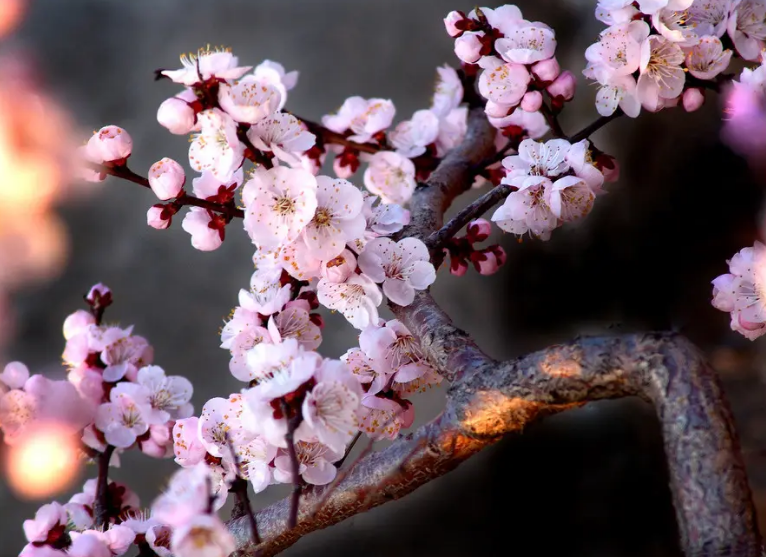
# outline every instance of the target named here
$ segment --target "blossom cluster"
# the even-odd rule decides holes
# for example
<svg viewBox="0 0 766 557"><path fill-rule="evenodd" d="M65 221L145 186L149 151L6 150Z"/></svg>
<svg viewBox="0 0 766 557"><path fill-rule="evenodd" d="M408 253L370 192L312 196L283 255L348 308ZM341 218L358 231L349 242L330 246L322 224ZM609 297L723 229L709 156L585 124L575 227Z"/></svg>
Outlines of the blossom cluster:
<svg viewBox="0 0 766 557"><path fill-rule="evenodd" d="M760 242L756 242L753 247L744 248L728 261L729 273L721 275L712 281L713 287L712 305L720 310L731 313L731 329L741 334L750 340L754 340L766 333L766 246Z"/></svg>
<svg viewBox="0 0 766 557"><path fill-rule="evenodd" d="M501 182L513 189L504 202L493 214L492 219L502 229L513 234L522 235L528 233L543 240L548 240L553 230L562 224L583 218L591 211L596 197L603 192L602 187L606 179L613 180L617 177L594 154L594 149L586 139L574 144L564 139L553 139L544 143L527 138L519 146L518 154L504 158L502 162L505 174Z"/></svg>
<svg viewBox="0 0 766 557"><path fill-rule="evenodd" d="M556 41L554 32L546 23L524 20L521 12L515 5L505 5L497 8L476 8L467 14L457 11L450 12L444 21L447 31L455 40L454 50L459 59L475 72L477 67L483 70L478 80L478 91L487 100L485 109L490 122L498 128L520 127L529 130L547 130L544 117L540 112L544 101L543 92L551 98L552 109L557 111L575 95L575 76L570 72L561 70L555 57ZM529 137L538 137L543 134L529 133Z"/></svg>
<svg viewBox="0 0 766 557"><path fill-rule="evenodd" d="M456 276L462 276L467 272L469 262L473 265L476 271L483 275L490 275L496 273L505 262L506 258L505 250L497 244L490 245L484 248L478 248L474 245L485 241L490 237L492 229L490 222L480 218L470 222L466 227L466 232L465 236L450 238L443 249L444 255L450 257L450 273Z"/></svg>
<svg viewBox="0 0 766 557"><path fill-rule="evenodd" d="M735 54L747 61L758 61L766 36L766 2L761 0L606 0L599 0L595 16L610 27L601 32L599 40L585 51L588 65L583 74L599 84L596 105L598 112L605 116L611 115L619 108L630 117L636 117L642 108L652 112L681 104L688 111L697 110L704 101L703 90L715 85ZM726 44L733 45L734 50L725 48Z"/></svg>
<svg viewBox="0 0 766 557"><path fill-rule="evenodd" d="M727 92L724 123L722 130L722 138L732 149L754 161L759 161L766 152L766 136L763 132L766 127L766 55L762 55L760 66L753 69L745 67L742 71L738 80L733 80L731 86Z"/></svg>

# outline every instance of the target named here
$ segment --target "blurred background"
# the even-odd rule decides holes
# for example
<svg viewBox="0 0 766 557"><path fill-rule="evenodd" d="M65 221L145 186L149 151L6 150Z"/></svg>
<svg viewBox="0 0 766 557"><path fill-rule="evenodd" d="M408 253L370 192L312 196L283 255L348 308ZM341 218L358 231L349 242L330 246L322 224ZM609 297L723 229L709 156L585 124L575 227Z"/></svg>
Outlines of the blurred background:
<svg viewBox="0 0 766 557"><path fill-rule="evenodd" d="M187 140L167 133L154 119L158 105L178 90L167 81L153 82L153 70L178 66L178 55L208 43L230 46L243 64L255 65L267 57L301 73L298 87L292 91L287 108L314 120L337 108L348 95L392 98L400 120L429 105L437 65L456 62L441 20L450 9L472 9L453 0L161 0L28 0L23 13L13 12L18 0L0 2L0 186L0 363L21 359L34 371L61 379L62 323L92 284L101 281L113 288L115 302L106 319L132 325L155 346L157 365L193 380L195 407L241 388L227 371L228 352L218 348L218 329L250 277L252 246L234 222L222 248L212 254L195 251L178 223L164 232L145 226L145 211L154 201L151 191L111 178L99 185L64 184L56 174L55 146L111 123L126 128L135 140L130 166L144 176L152 163L165 155L186 162ZM720 100L711 95L700 112L685 114L680 108L618 120L592 137L598 147L617 157L623 172L584 223L557 230L549 243L500 237L509 257L500 273L486 278L471 271L459 280L442 270L432 292L459 326L471 332L485 351L497 358L511 358L581 334L610 334L650 329L679 329L707 352L725 384L743 442L751 483L766 527L766 395L762 341L751 343L728 329L728 316L711 307L711 279L727 271L726 259L758 238L765 174L751 168L719 142ZM498 554L580 556L677 555L676 534L658 426L650 407L636 400L599 403L546 420L484 452L456 471L405 498L303 539L285 555L453 556ZM557 30L559 63L580 77L586 49L604 26L592 16L596 0L517 0L527 19L545 21ZM134 487L147 507L176 464L129 453L111 476ZM43 502L19 500L0 479L0 534L6 555L16 554L24 542L21 524ZM571 134L595 118L594 91L581 77L579 94L562 115L563 128ZM328 315L321 352L335 358L355 343L355 332L338 315ZM437 390L417 400L418 424L435 417L444 395ZM40 156L34 175L16 175L19 147ZM272 487L254 500L259 508L285 493ZM91 466L71 490L96 473ZM27 91L43 95L29 107Z"/></svg>

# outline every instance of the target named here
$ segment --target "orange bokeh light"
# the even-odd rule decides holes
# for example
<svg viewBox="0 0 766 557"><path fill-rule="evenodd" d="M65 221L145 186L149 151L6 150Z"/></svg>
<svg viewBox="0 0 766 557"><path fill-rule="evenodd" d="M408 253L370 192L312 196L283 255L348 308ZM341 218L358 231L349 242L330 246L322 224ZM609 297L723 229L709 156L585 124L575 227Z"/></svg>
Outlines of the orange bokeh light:
<svg viewBox="0 0 766 557"><path fill-rule="evenodd" d="M81 462L77 440L70 431L56 424L39 425L26 433L19 442L9 447L6 465L8 483L17 496L26 499L37 499L48 498L68 488L79 476Z"/></svg>
<svg viewBox="0 0 766 557"><path fill-rule="evenodd" d="M15 28L21 20L25 6L24 0L0 0L0 36L7 34Z"/></svg>

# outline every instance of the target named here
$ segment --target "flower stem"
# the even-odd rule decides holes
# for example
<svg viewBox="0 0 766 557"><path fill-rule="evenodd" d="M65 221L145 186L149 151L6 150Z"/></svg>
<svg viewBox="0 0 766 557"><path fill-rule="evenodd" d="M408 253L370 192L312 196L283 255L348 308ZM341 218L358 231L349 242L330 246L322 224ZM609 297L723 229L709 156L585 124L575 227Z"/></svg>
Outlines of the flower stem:
<svg viewBox="0 0 766 557"><path fill-rule="evenodd" d="M97 457L98 471L96 494L94 504L94 520L97 528L105 529L109 521L108 494L108 475L109 463L115 447L108 444L103 452Z"/></svg>

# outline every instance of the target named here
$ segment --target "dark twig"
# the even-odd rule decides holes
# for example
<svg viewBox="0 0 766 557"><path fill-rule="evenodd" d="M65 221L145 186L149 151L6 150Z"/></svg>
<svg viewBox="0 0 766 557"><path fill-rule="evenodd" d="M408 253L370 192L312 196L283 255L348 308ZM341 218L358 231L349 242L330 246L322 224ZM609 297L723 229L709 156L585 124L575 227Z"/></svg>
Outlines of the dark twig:
<svg viewBox="0 0 766 557"><path fill-rule="evenodd" d="M299 119L307 126L308 130L316 136L322 144L336 144L362 152L370 154L374 154L384 149L381 146L370 143L360 143L350 140L342 134L332 131L320 124L297 115L293 113L293 116Z"/></svg>
<svg viewBox="0 0 766 557"><path fill-rule="evenodd" d="M557 114L551 109L545 101L543 101L540 110L554 135L557 138L567 139L567 137L560 125Z"/></svg>
<svg viewBox="0 0 766 557"><path fill-rule="evenodd" d="M287 418L287 431L285 436L287 448L291 463L293 482L293 489L291 497L291 502L290 513L288 523L288 528L292 529L296 527L298 518L300 499L302 488L302 482L300 474L300 464L295 446L294 434L301 420L300 413L291 418ZM289 408L287 403L284 399L280 401L282 410L286 417L289 416Z"/></svg>
<svg viewBox="0 0 766 557"><path fill-rule="evenodd" d="M623 115L624 113L619 107L614 113L608 116L602 116L597 119L576 133L569 139L571 143L576 143L588 137L613 120Z"/></svg>
<svg viewBox="0 0 766 557"><path fill-rule="evenodd" d="M252 534L253 541L255 546L260 545L261 541L257 525L257 521L249 500L248 491L248 482L242 475L241 462L235 450L230 437L226 432L226 440L235 466L236 478L232 483L229 491L234 493L237 500L232 511L231 519L235 519L244 516L248 517ZM253 555L257 557L257 549L255 549Z"/></svg>
<svg viewBox="0 0 766 557"><path fill-rule="evenodd" d="M363 433L361 431L357 433L349 444L343 456L340 460L335 463L335 467L339 469L343 464L345 462L351 451Z"/></svg>
<svg viewBox="0 0 766 557"><path fill-rule="evenodd" d="M116 447L107 445L104 451L97 456L98 472L96 490L96 494L94 502L94 522L96 527L105 529L109 522L108 479L108 474L110 459Z"/></svg>
<svg viewBox="0 0 766 557"><path fill-rule="evenodd" d="M502 200L510 194L513 188L506 184L500 184L480 197L463 209L441 228L429 236L425 241L426 245L429 249L436 249L442 246L466 225L472 220L481 216L493 206Z"/></svg>
<svg viewBox="0 0 766 557"><path fill-rule="evenodd" d="M230 218L244 218L244 211L236 207L233 203L226 205L187 195L184 191L180 196L174 200L169 202L175 204L179 207L186 205L200 207L226 216ZM120 178L137 184L150 189L149 179L137 174L124 165L120 166L111 166L94 163L87 163L87 166L98 172Z"/></svg>

